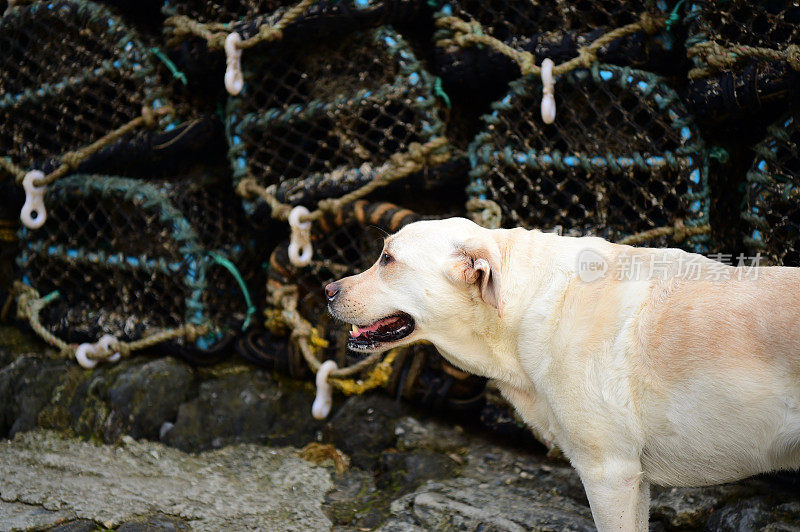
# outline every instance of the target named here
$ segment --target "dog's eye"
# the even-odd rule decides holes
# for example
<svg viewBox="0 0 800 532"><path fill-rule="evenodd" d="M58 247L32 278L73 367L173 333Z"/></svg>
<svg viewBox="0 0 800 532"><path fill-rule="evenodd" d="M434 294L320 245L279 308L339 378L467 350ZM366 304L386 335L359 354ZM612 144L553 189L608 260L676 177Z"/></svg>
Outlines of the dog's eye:
<svg viewBox="0 0 800 532"><path fill-rule="evenodd" d="M394 261L394 259L389 253L385 252L383 252L380 259L380 263L383 267L389 264Z"/></svg>

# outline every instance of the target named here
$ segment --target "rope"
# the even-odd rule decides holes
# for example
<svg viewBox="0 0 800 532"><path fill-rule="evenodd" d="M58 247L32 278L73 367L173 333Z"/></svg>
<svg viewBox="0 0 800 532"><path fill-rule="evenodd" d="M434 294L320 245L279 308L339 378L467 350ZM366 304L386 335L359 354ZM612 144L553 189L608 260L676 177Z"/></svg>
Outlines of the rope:
<svg viewBox="0 0 800 532"><path fill-rule="evenodd" d="M17 281L13 285L12 290L18 294L17 301L17 317L28 321L35 333L51 346L56 347L61 355L69 357L74 354L75 346L68 344L54 335L42 325L39 316L42 309L60 296L59 292L55 291L41 298L36 290Z"/></svg>
<svg viewBox="0 0 800 532"><path fill-rule="evenodd" d="M188 81L186 76L164 52L157 47L150 48L150 52L160 60L169 70L173 78L180 81L184 86L188 84Z"/></svg>
<svg viewBox="0 0 800 532"><path fill-rule="evenodd" d="M688 227L684 225L682 220L676 220L673 226L665 226L656 228L631 235L623 238L616 243L626 245L637 245L660 237L671 236L675 243L681 243L688 237L705 234L711 232L711 227L707 224L694 227Z"/></svg>
<svg viewBox="0 0 800 532"><path fill-rule="evenodd" d="M60 356L74 359L78 346L74 344L70 344L57 337L44 327L39 316L43 308L60 297L59 291L55 291L43 297L33 288L18 281L16 281L12 289L17 295L17 314L18 318L27 320L33 329L44 341L58 349ZM142 339L131 342L116 340L110 345L111 354L118 353L123 357L127 357L133 352L147 349L167 341L179 338L185 338L189 342L193 342L197 337L207 333L209 329L205 326L196 326L189 324L185 324L177 328L165 330Z"/></svg>
<svg viewBox="0 0 800 532"><path fill-rule="evenodd" d="M679 0L675 5L666 21L665 26L666 30L670 31L674 25L679 22L681 18L679 12L682 5L684 4L685 0Z"/></svg>
<svg viewBox="0 0 800 532"><path fill-rule="evenodd" d="M358 380L335 378L329 380L335 385L346 395L359 395L375 388L384 386L388 383L393 370L393 364L398 355L404 350L401 348L396 348L389 351L385 358L376 364L364 380Z"/></svg>
<svg viewBox="0 0 800 532"><path fill-rule="evenodd" d="M471 219L476 223L484 227L491 229L500 228L502 223L502 210L499 204L492 200L477 198L472 198L466 204L466 208L469 213Z"/></svg>
<svg viewBox="0 0 800 532"><path fill-rule="evenodd" d="M4 170L5 173L14 177L18 180L21 175L23 179L27 171L18 166L8 157L2 157L0 160L0 169Z"/></svg>
<svg viewBox="0 0 800 532"><path fill-rule="evenodd" d="M236 267L234 263L225 257L216 253L212 252L210 254L215 263L223 267L228 270L238 283L247 307L246 318L243 323L241 329L243 331L247 330L250 325L252 316L256 311L257 309L253 303L247 285L238 269Z"/></svg>
<svg viewBox="0 0 800 532"><path fill-rule="evenodd" d="M156 109L152 109L148 107L143 107L142 114L117 129L106 134L91 144L73 151L67 152L60 156L61 164L54 170L42 178L36 180L32 183L37 187L46 186L65 176L69 172L75 169L82 163L97 152L108 146L142 126L155 127L157 118L166 115L171 114L175 111L170 105ZM7 158L0 158L0 164L7 172L15 177L17 184L21 184L27 172L13 163Z"/></svg>
<svg viewBox="0 0 800 532"><path fill-rule="evenodd" d="M428 166L432 166L446 162L450 157L449 151L440 149L447 146L448 142L445 137L437 137L423 144L415 143L410 144L407 152L396 153L392 155L386 165L377 171L375 176L370 182L359 188L338 198L319 200L317 209L304 216L300 217L300 221L314 221L329 213L339 213L344 206L365 197L377 189L408 176ZM236 190L239 195L245 198L259 197L265 201L270 208L273 218L286 221L293 207L280 201L265 188L258 184L254 177L247 177L238 184Z"/></svg>
<svg viewBox="0 0 800 532"><path fill-rule="evenodd" d="M474 21L468 22L453 16L446 16L436 19L436 25L441 28L450 29L454 34L452 38L438 40L436 45L442 47L453 45L464 47L476 45L486 45L515 61L518 65L523 76L534 74L541 76L541 68L535 64L535 56L527 51L518 50L489 35L484 33L479 23ZM600 49L616 40L641 31L651 35L656 33L665 27L665 20L654 16L647 12L642 12L639 21L612 30L598 38L588 45L578 48L578 56L553 67L553 75L557 76L578 68L587 68L597 61Z"/></svg>
<svg viewBox="0 0 800 532"><path fill-rule="evenodd" d="M232 29L231 24L217 23L201 23L183 15L176 15L165 19L164 24L173 27L173 37L167 44L173 45L181 41L187 36L196 36L205 39L210 49L224 49L225 40ZM281 40L285 29L299 18L316 0L301 0L298 4L285 12L278 22L272 25L266 24L259 27L258 31L254 36L236 43L236 48L243 49L252 47L263 42L272 42Z"/></svg>
<svg viewBox="0 0 800 532"><path fill-rule="evenodd" d="M18 222L11 220L4 220L0 219L0 242L6 242L10 243L15 242L18 240L16 233L18 226Z"/></svg>
<svg viewBox="0 0 800 532"><path fill-rule="evenodd" d="M441 99L448 109L452 109L452 104L449 95L444 91L443 86L442 78L437 75L434 79L433 91L435 95Z"/></svg>
<svg viewBox="0 0 800 532"><path fill-rule="evenodd" d="M763 47L754 47L738 44L727 47L714 41L707 41L696 44L687 50L687 55L693 59L699 59L706 63L705 67L690 70L688 75L690 79L694 79L707 76L714 72L726 69L745 59L750 59L776 61L786 61L793 70L800 71L800 45L792 44L781 50Z"/></svg>
<svg viewBox="0 0 800 532"><path fill-rule="evenodd" d="M297 345L310 369L316 374L322 364L317 357L317 352L328 345L327 341L320 337L316 329L296 311L298 298L296 286L288 285L274 290L271 296L271 303L281 310L279 315L272 314L271 329L277 325L276 321L282 321L281 326L291 329L291 338ZM398 355L398 350L394 349L389 351L384 360L376 364L381 359L382 353L373 353L356 363L347 367L334 369L329 374L328 381L344 393L348 395L361 394L367 391L386 384L392 372L392 366ZM348 378L361 372L369 366L373 366L366 378L362 380Z"/></svg>

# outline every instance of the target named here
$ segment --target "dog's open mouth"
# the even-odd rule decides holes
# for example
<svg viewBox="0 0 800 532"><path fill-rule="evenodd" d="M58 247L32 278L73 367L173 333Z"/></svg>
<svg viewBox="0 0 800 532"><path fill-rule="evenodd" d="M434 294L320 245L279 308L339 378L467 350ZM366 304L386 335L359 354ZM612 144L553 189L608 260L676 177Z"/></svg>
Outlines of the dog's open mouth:
<svg viewBox="0 0 800 532"><path fill-rule="evenodd" d="M413 318L407 314L402 312L381 319L369 325L363 326L359 326L353 325L347 344L348 348L359 351L375 350L382 344L387 343L396 342L408 336L414 331L415 325Z"/></svg>

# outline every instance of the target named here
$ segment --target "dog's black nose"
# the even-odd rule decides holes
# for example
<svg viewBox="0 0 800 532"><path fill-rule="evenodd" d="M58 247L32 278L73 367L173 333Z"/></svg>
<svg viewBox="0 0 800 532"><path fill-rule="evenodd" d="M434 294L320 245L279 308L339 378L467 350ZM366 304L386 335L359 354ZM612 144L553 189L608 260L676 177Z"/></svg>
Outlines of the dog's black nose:
<svg viewBox="0 0 800 532"><path fill-rule="evenodd" d="M325 293L327 298L329 302L332 302L340 291L341 287L335 282L328 284L325 288Z"/></svg>

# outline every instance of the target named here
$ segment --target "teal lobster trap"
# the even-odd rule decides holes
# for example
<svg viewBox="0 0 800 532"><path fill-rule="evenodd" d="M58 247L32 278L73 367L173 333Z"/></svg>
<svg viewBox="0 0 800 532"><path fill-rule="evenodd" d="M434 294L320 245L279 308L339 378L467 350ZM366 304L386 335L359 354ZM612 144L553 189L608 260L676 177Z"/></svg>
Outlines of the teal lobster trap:
<svg viewBox="0 0 800 532"><path fill-rule="evenodd" d="M189 324L200 333L194 340L176 339L173 346L188 352L212 350L248 327L255 311L253 296L263 298L263 290L250 293L249 286L263 287L262 244L255 233L245 230L245 221L238 198L232 192L229 181L206 174L148 182L130 178L78 174L57 181L48 191L45 199L51 220L36 232L23 228L20 233L20 254L17 261L22 281L43 295L58 291L59 297L42 311L40 322L51 332L70 342L90 341L108 333L123 341L136 340Z"/></svg>
<svg viewBox="0 0 800 532"><path fill-rule="evenodd" d="M284 203L313 205L321 199L341 196L368 183L383 170L393 155L405 153L413 145L422 144L442 136L443 126L434 94L435 84L398 33L386 26L369 32L357 32L334 40L274 45L258 53L245 54L243 64L245 84L241 94L229 98L227 109L227 135L235 185L250 177ZM245 199L245 210L256 219L264 219L264 202Z"/></svg>
<svg viewBox="0 0 800 532"><path fill-rule="evenodd" d="M0 104L0 158L22 168L48 169L58 165L59 155L91 144L111 131L142 115L143 109L158 109L169 105L168 95L159 79L156 56L123 21L102 6L84 0L58 0L46 2L40 1L10 7L0 19ZM157 118L162 131L172 123L171 115L164 115Z"/></svg>
<svg viewBox="0 0 800 532"><path fill-rule="evenodd" d="M746 194L742 216L748 227L744 240L751 255L760 253L767 263L800 266L800 126L796 112L778 120L768 128L768 136L755 149L757 156L747 176Z"/></svg>
<svg viewBox="0 0 800 532"><path fill-rule="evenodd" d="M645 21L640 29L619 36L597 50L597 59L603 63L661 71L676 66L674 37L663 23L669 10L666 2L649 0L614 1L610 0L588 0L577 2L550 0L521 2L465 0L451 0L443 4L435 15L439 28L434 56L435 72L442 77L448 92L471 94L504 91L506 84L521 75L520 65L496 46L467 46L453 30L465 31L480 36L489 36L502 46L509 47L519 53L531 53L538 63L547 57L560 64L580 55L582 49L606 34L623 27Z"/></svg>
<svg viewBox="0 0 800 532"><path fill-rule="evenodd" d="M557 115L553 124L545 124L541 116L542 85L538 76L526 77L512 83L507 95L492 105L492 112L483 118L485 130L477 135L469 150L472 167L468 193L484 214L493 210L503 226L519 226L549 230L560 229L569 234L594 234L613 240L663 227L672 227L679 238L685 226L693 233L709 231L709 196L707 184L707 158L698 130L676 95L659 76L629 68L595 64L589 69L576 69L562 76L556 82ZM705 251L710 238L708 234L694 234L681 243L692 250ZM648 241L654 244L666 245L672 242L663 235Z"/></svg>

